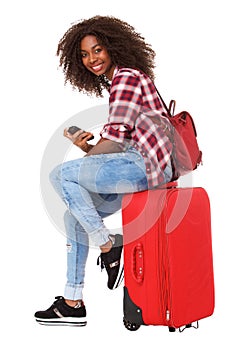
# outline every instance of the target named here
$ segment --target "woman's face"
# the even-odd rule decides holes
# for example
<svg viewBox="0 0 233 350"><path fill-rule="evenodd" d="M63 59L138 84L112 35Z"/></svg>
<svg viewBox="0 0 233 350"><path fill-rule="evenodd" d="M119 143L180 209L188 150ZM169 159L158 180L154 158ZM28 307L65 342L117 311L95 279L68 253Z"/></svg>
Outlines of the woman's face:
<svg viewBox="0 0 233 350"><path fill-rule="evenodd" d="M111 59L107 51L103 46L98 43L97 38L93 35L86 35L81 41L81 53L82 61L84 65L87 69L93 73L98 76L104 74L110 80L112 79L113 73L115 66L112 65Z"/></svg>

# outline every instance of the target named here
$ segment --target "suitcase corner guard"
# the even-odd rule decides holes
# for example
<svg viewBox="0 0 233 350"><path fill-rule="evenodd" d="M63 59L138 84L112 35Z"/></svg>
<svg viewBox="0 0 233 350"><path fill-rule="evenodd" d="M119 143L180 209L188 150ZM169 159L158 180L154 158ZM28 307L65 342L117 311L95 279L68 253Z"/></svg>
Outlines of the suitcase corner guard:
<svg viewBox="0 0 233 350"><path fill-rule="evenodd" d="M124 291L123 306L124 316L124 320L128 322L133 323L139 326L145 324L143 321L141 308L136 305L131 299L128 292L128 290L124 285Z"/></svg>

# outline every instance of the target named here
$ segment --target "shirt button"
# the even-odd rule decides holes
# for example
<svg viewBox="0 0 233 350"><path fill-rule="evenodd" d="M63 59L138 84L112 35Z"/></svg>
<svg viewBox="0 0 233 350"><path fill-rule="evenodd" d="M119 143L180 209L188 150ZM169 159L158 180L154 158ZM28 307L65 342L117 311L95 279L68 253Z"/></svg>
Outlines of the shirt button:
<svg viewBox="0 0 233 350"><path fill-rule="evenodd" d="M145 170L148 172L150 172L150 169L148 168Z"/></svg>

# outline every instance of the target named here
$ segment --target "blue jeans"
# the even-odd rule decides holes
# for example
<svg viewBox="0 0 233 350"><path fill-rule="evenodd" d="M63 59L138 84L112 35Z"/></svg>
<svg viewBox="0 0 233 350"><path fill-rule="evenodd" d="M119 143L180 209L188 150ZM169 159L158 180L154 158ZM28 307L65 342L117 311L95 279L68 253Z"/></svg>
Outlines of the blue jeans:
<svg viewBox="0 0 233 350"><path fill-rule="evenodd" d="M126 152L94 155L66 162L56 167L50 174L50 179L55 189L67 206L68 210L65 214L64 219L67 236L67 282L65 288L64 298L73 300L82 299L82 292L84 284L85 266L90 244L100 246L106 243L109 239L110 230L104 226L103 219L119 210L121 207L122 196L126 193L130 193L142 191L148 189L144 160L140 153L130 146ZM166 183L172 178L172 171L169 165L165 170Z"/></svg>

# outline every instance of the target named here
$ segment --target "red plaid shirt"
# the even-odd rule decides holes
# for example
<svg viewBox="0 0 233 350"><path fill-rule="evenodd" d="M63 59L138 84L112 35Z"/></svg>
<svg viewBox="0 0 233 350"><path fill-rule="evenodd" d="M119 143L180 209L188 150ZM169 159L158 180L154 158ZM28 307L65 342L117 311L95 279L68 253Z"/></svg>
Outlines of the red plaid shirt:
<svg viewBox="0 0 233 350"><path fill-rule="evenodd" d="M121 143L126 142L135 147L142 155L145 162L148 184L148 188L152 188L164 182L164 176L163 171L166 167L171 155L172 149L172 145L168 138L164 132L164 126L169 127L166 116L166 112L158 96L153 82L143 73L131 68L119 68L117 67L114 72L112 83L110 88L109 111L108 124L106 124L100 134L104 138L112 140Z"/></svg>

